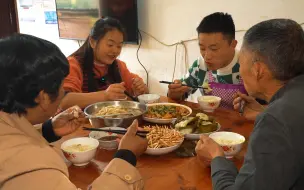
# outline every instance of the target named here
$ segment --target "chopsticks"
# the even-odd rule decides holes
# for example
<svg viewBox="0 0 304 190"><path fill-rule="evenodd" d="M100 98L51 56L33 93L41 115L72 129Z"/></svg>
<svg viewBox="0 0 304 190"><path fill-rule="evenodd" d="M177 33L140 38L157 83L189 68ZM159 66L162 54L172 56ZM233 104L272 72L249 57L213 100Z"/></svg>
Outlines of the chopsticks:
<svg viewBox="0 0 304 190"><path fill-rule="evenodd" d="M182 86L186 86L191 88L195 88L198 89L196 88L201 89L208 89L201 86L197 86L189 85L181 84ZM164 81L159 81L159 83L168 84L176 84L174 82Z"/></svg>
<svg viewBox="0 0 304 190"><path fill-rule="evenodd" d="M111 133L120 134L124 135L127 131L128 130L115 130L109 129L93 128L83 127L83 130L92 131L99 131ZM137 131L136 135L140 136L141 137L145 138L146 136L149 132L150 131Z"/></svg>
<svg viewBox="0 0 304 190"><path fill-rule="evenodd" d="M245 104L245 101L243 100L241 100L240 105L239 112L241 116L243 116Z"/></svg>
<svg viewBox="0 0 304 190"><path fill-rule="evenodd" d="M133 96L126 91L124 91L124 94L130 98L134 101L138 101L137 102L139 101L138 98Z"/></svg>

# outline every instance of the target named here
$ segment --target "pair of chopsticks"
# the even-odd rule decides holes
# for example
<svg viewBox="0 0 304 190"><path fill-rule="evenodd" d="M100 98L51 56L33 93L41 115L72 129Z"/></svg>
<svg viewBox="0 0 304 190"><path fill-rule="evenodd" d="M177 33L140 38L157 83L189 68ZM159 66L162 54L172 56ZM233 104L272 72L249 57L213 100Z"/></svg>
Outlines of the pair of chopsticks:
<svg viewBox="0 0 304 190"><path fill-rule="evenodd" d="M191 88L200 89L208 89L201 86L195 86L191 85L181 84L182 86L186 86ZM176 84L174 82L164 81L159 81L159 83L168 84Z"/></svg>
<svg viewBox="0 0 304 190"><path fill-rule="evenodd" d="M139 102L137 101L139 101L138 98L133 96L126 91L124 91L124 94L130 98L131 98L131 100Z"/></svg>
<svg viewBox="0 0 304 190"><path fill-rule="evenodd" d="M83 130L92 131L99 131L111 133L117 134L121 134L123 135L128 131L126 130L115 130L109 129L93 128L83 127ZM141 137L146 138L146 135L150 132L148 131L137 131L136 135Z"/></svg>
<svg viewBox="0 0 304 190"><path fill-rule="evenodd" d="M243 100L241 100L239 111L240 115L243 116L244 110L244 109L246 102Z"/></svg>

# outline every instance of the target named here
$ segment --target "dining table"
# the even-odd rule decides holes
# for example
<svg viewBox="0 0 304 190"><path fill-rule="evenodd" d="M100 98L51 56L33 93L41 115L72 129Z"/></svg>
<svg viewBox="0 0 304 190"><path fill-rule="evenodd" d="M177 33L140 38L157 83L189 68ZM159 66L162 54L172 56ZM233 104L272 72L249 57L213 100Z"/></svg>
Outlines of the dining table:
<svg viewBox="0 0 304 190"><path fill-rule="evenodd" d="M137 161L137 167L144 181L146 190L212 190L212 183L210 173L211 171L210 166L203 164L198 160L196 156L188 157L181 157L173 152L165 155L153 156L144 154L139 157ZM241 168L247 148L247 142L254 125L253 121L247 120L234 110L219 108L212 113L207 113L207 115L212 115L221 126L220 131L227 131L239 133L244 136L246 140L240 153L235 156L232 160L235 164L237 168ZM68 169L70 174L69 178L76 186L82 189L86 189L102 172L107 165L112 159L116 151L113 151L98 149L95 157L88 166L80 167L70 165ZM78 137L88 136L89 131L85 131L80 128L75 132L65 137L60 141L62 142L67 139ZM194 114L202 111L198 103L195 103L187 101L177 102L191 108ZM166 97L161 97L160 102L169 102L176 103L176 102ZM146 125L147 123L141 121L141 125Z"/></svg>

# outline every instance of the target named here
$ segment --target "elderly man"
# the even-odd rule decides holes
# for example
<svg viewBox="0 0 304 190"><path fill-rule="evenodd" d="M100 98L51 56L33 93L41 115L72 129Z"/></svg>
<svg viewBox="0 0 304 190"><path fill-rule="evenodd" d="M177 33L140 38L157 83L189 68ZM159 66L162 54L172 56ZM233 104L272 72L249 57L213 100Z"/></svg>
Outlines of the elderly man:
<svg viewBox="0 0 304 190"><path fill-rule="evenodd" d="M257 117L254 129L249 140L248 150L245 159L244 164L239 173L233 163L225 158L222 148L208 137L202 136L196 147L199 160L204 161L211 161L211 172L213 185L213 189L218 190L285 190L289 189L294 190L304 189L304 160L303 137L304 131L303 122L304 114L303 110L304 106L304 32L300 25L294 21L287 19L275 19L262 22L252 27L245 35L243 45L240 54L240 73L243 78L246 89L251 96L263 99L269 102L269 106Z"/></svg>

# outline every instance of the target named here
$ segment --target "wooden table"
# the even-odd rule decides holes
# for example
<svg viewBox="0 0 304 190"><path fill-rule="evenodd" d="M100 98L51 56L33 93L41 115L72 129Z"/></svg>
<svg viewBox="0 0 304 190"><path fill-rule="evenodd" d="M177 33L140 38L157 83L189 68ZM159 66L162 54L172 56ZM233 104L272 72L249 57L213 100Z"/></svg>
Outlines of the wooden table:
<svg viewBox="0 0 304 190"><path fill-rule="evenodd" d="M200 165L195 157L187 158L179 158L173 153L167 155L157 156L142 155L137 162L137 167L141 174L145 182L145 189L148 190L205 190L211 190L212 188L210 173L210 167ZM70 180L80 188L85 189L98 177L104 168L110 161L113 157L114 151L108 151L99 149L96 156L95 161L87 166L82 168L73 166L69 166ZM221 125L221 131L232 131L244 135L247 140L253 128L253 122L248 121L241 117L240 117L238 113L231 110L219 109L214 113L212 114ZM234 158L234 162L239 169L242 164L244 155L247 149L247 141L246 142L243 149L239 155ZM182 104L189 106L195 111L199 111L199 105L194 103L186 102L182 102ZM69 137L82 136L87 136L88 132L80 130L76 132L76 133ZM173 102L163 97L160 101L167 102Z"/></svg>

